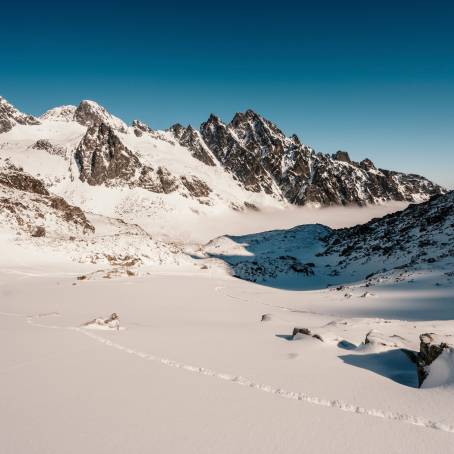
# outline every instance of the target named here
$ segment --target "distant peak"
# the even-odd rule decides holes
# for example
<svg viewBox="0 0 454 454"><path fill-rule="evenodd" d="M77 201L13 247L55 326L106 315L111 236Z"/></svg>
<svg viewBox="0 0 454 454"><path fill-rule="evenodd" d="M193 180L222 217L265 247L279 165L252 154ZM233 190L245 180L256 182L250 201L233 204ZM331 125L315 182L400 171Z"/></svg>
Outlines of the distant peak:
<svg viewBox="0 0 454 454"><path fill-rule="evenodd" d="M338 161L349 163L351 163L351 160L347 151L338 150L335 154L332 155L332 158Z"/></svg>
<svg viewBox="0 0 454 454"><path fill-rule="evenodd" d="M123 132L127 132L127 125L120 119L109 113L105 108L94 101L90 100L82 100L76 110L74 116L76 121L85 126L93 126L94 124L105 123L117 130Z"/></svg>
<svg viewBox="0 0 454 454"><path fill-rule="evenodd" d="M77 107L73 105L64 105L50 109L40 116L42 120L65 121L69 121L74 120L74 115Z"/></svg>
<svg viewBox="0 0 454 454"><path fill-rule="evenodd" d="M16 124L25 125L36 125L41 123L33 116L23 113L20 111L4 98L0 96L0 133L6 132L12 129Z"/></svg>
<svg viewBox="0 0 454 454"><path fill-rule="evenodd" d="M212 113L211 113L207 121L209 123L221 123L221 121L219 117Z"/></svg>

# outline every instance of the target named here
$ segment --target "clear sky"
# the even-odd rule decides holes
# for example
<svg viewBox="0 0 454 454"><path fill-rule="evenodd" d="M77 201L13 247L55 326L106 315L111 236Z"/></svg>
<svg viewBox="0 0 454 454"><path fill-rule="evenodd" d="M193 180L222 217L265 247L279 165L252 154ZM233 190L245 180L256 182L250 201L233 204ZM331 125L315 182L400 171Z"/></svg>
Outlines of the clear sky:
<svg viewBox="0 0 454 454"><path fill-rule="evenodd" d="M214 112L227 122L238 111L252 108L276 123L287 133L297 133L303 141L319 151L332 153L339 149L346 149L354 159L372 158L378 166L423 174L446 186L454 188L454 1L285 1L177 1L157 2L117 1L31 2L27 0L2 2L0 22L0 94L22 110L36 115L56 105L76 104L82 99L94 99L126 121L138 118L161 130L176 122L197 125Z"/></svg>

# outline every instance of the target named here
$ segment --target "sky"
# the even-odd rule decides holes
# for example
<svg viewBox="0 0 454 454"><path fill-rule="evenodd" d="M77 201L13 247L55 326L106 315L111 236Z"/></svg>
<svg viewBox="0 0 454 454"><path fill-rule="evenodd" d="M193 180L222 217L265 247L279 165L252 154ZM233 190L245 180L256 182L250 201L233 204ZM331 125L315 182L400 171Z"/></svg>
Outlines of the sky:
<svg viewBox="0 0 454 454"><path fill-rule="evenodd" d="M0 94L21 110L36 115L58 105L76 104L82 99L93 99L124 120L140 119L156 129L164 129L176 122L198 126L213 112L228 122L236 112L251 108L275 123L287 134L297 133L303 142L324 153L347 150L355 161L369 157L380 167L422 174L447 187L454 188L454 1L289 1L271 2L259 1L161 2L124 1L30 2L3 2L0 20Z"/></svg>

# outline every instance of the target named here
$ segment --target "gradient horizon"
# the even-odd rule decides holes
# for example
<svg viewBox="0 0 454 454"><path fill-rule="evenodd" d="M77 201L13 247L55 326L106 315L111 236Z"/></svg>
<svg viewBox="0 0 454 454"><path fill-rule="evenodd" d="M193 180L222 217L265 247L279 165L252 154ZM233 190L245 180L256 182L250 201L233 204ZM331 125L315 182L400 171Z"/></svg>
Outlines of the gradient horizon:
<svg viewBox="0 0 454 454"><path fill-rule="evenodd" d="M257 1L220 3L204 2L163 4L152 2L89 2L82 0L64 10L58 2L8 4L2 5L3 19L0 29L0 94L24 112L39 115L49 108L64 104L76 104L82 99L93 99L127 122L137 118L159 130L177 122L197 126L213 112L228 122L236 112L251 108L277 124L287 134L297 133L303 142L324 153L346 150L355 161L368 157L380 167L421 174L449 188L454 188L454 14L454 6L447 2L344 2L280 2L271 8Z"/></svg>

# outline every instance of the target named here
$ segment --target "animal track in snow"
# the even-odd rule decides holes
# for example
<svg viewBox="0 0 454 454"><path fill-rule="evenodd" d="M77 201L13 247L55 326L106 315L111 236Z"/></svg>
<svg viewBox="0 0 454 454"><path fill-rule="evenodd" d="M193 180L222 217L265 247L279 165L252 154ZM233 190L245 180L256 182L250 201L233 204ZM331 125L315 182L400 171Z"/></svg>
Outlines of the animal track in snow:
<svg viewBox="0 0 454 454"><path fill-rule="evenodd" d="M334 408L346 412L369 416L393 421L397 421L417 426L441 431L450 433L454 433L454 427L445 423L429 420L423 417L409 415L404 413L386 411L378 409L369 409L339 400L331 400L310 395L306 393L286 390L282 388L277 388L271 385L257 383L243 376L217 372L208 368L190 365L172 360L167 358L162 358L143 352L135 350L99 336L91 332L85 331L80 328L71 328L105 345L141 358L147 360L159 363L166 366L212 377L232 383L275 395L282 398L300 401L311 404L330 408Z"/></svg>

